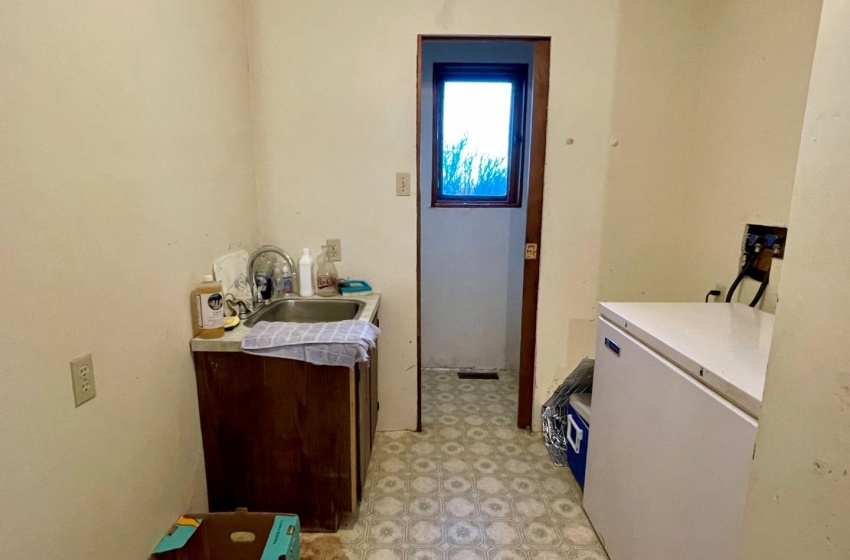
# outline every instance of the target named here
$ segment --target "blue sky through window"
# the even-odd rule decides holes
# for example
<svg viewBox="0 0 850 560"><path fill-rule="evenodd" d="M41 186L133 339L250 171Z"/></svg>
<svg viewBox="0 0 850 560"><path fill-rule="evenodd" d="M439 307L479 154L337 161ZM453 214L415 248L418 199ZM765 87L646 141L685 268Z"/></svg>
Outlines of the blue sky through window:
<svg viewBox="0 0 850 560"><path fill-rule="evenodd" d="M442 191L445 196L471 196L504 197L508 191L508 157L509 153L512 95L513 84L509 82L445 81L443 94L442 139L443 144Z"/></svg>

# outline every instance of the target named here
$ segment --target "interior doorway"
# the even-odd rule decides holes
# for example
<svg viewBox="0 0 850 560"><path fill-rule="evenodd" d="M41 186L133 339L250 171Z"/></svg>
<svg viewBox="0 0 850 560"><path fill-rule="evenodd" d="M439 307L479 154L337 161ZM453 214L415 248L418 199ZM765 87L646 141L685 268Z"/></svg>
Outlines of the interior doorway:
<svg viewBox="0 0 850 560"><path fill-rule="evenodd" d="M419 36L417 68L417 164L418 388L418 430L422 428L422 368L494 370L517 376L516 425L522 429L531 427L534 372L534 363L546 131L550 40L542 37L461 36Z"/></svg>

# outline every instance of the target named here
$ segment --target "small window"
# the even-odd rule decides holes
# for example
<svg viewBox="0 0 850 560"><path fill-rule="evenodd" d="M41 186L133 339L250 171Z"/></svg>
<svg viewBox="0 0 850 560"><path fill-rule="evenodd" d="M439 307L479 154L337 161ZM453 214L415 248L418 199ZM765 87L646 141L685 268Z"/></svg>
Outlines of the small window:
<svg viewBox="0 0 850 560"><path fill-rule="evenodd" d="M432 207L520 207L524 123L528 66L524 64L472 64L434 63L434 116L432 190Z"/></svg>

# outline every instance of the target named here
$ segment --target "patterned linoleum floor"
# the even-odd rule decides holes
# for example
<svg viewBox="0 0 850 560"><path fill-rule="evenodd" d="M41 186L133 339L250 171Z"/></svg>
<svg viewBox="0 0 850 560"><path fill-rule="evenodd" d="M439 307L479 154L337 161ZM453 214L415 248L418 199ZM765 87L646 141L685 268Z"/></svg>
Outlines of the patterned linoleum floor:
<svg viewBox="0 0 850 560"><path fill-rule="evenodd" d="M311 560L591 560L608 559L580 505L580 489L567 469L552 465L539 433L529 433L515 428L517 380L513 372L500 372L500 380L459 380L455 371L426 369L423 373L423 432L380 432L375 442L359 517L335 534L305 534L302 538L302 559Z"/></svg>

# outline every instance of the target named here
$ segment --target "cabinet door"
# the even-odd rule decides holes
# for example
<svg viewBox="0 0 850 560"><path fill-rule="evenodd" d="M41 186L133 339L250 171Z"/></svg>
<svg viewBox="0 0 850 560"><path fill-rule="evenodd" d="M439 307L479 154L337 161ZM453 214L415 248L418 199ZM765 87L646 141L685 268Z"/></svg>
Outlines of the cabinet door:
<svg viewBox="0 0 850 560"><path fill-rule="evenodd" d="M362 490L365 485L371 454L371 450L374 443L377 423L378 406L378 355L377 346L369 352L369 362L359 363L355 366L356 384L357 449L357 495L359 500L362 496ZM373 322L378 326L378 319Z"/></svg>
<svg viewBox="0 0 850 560"><path fill-rule="evenodd" d="M371 388L371 375L369 363L358 363L356 367L357 383L357 401L358 467L358 489L357 493L358 499L362 498L362 490L365 484L371 453L372 438L371 433L371 406L370 402Z"/></svg>
<svg viewBox="0 0 850 560"><path fill-rule="evenodd" d="M370 446L374 443L378 417L379 404L378 395L378 347L376 342L376 347L370 351L370 361L369 365L370 373L370 411L371 431ZM379 327L379 322L376 318L375 323Z"/></svg>
<svg viewBox="0 0 850 560"><path fill-rule="evenodd" d="M657 560L661 558L699 560L732 560L737 551L756 431L756 422L687 374L602 318L599 323L584 505L612 560Z"/></svg>
<svg viewBox="0 0 850 560"><path fill-rule="evenodd" d="M337 530L341 513L357 509L352 490L357 482L352 462L357 449L352 447L354 419L351 412L352 376L350 367L318 366L300 361L254 356L237 352L199 352L194 355L210 511L230 511L245 506L251 511L291 512L299 515L304 529L311 532Z"/></svg>

